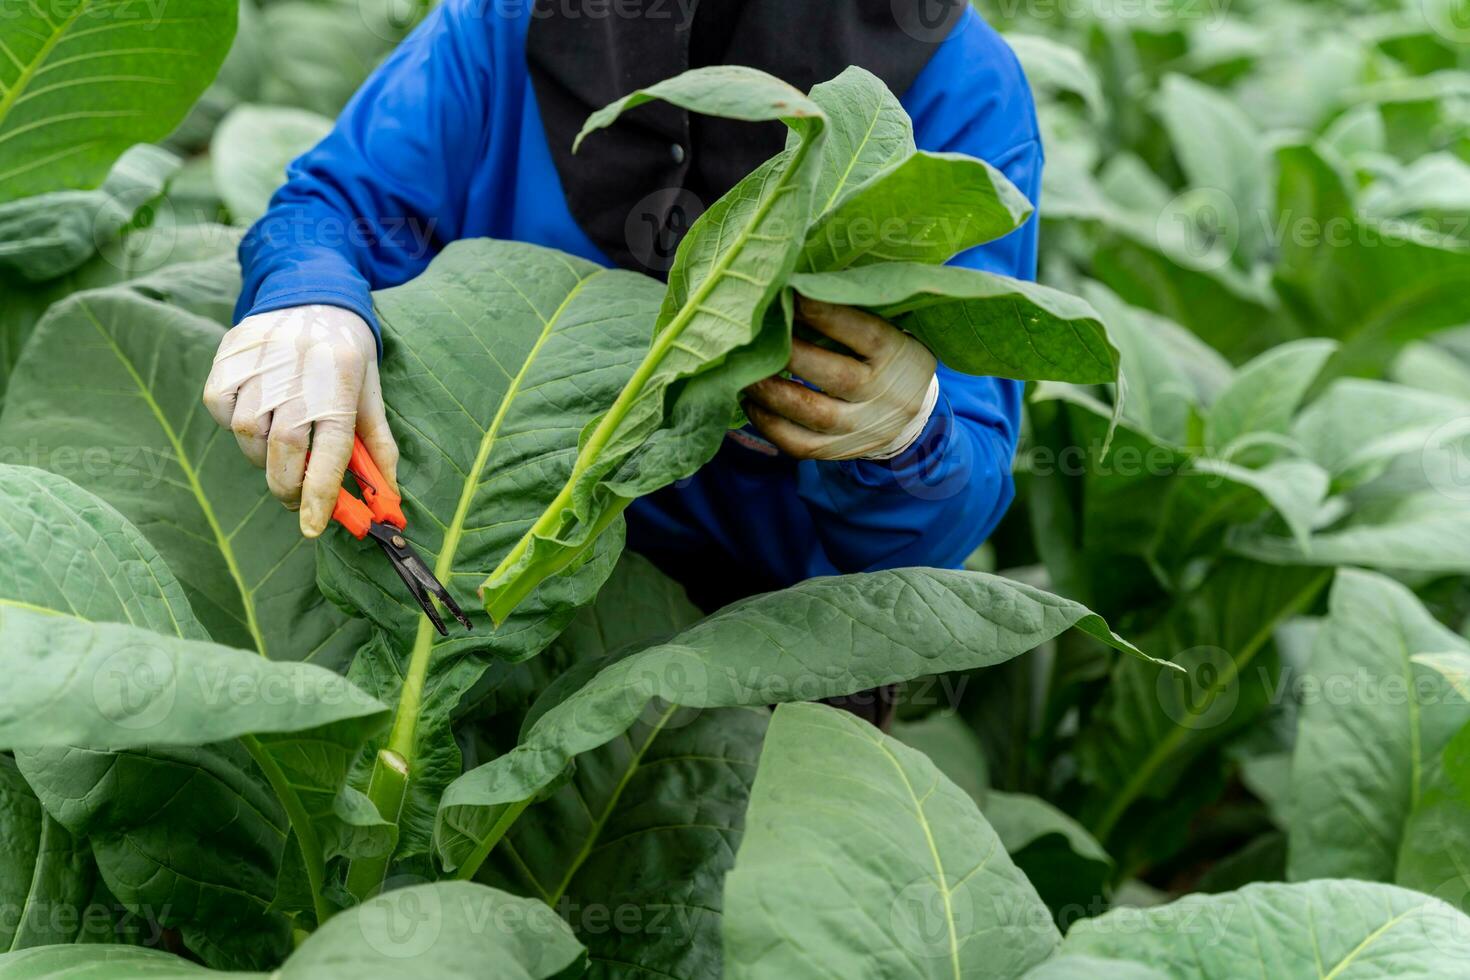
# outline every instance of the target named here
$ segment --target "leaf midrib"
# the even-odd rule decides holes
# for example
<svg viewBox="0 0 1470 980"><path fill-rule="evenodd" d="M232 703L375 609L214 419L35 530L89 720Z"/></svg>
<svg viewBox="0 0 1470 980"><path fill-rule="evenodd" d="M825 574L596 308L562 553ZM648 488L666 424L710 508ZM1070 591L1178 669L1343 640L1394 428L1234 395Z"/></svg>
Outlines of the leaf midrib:
<svg viewBox="0 0 1470 980"><path fill-rule="evenodd" d="M1092 829L1093 835L1106 847L1105 840L1150 779L1188 736L1195 734L1195 730L1176 723L1155 745L1143 762L1135 768L1131 777ZM1294 615L1316 595L1332 575L1329 571L1313 577L1303 589L1274 616L1261 626L1241 648L1239 659L1231 656L1212 689L1218 692L1234 681L1274 633L1276 625Z"/></svg>
<svg viewBox="0 0 1470 980"><path fill-rule="evenodd" d="M643 759L679 706L672 703L657 721L642 744L638 746L625 771L607 801L601 813L594 818L594 822L577 854L569 865L564 877L548 897L547 905L555 907L577 873L590 855L631 780L641 767Z"/></svg>
<svg viewBox="0 0 1470 980"><path fill-rule="evenodd" d="M544 319L542 331L508 386L494 417L485 431L452 519L447 527L434 570L436 576L441 582L449 579L474 499L482 485L482 478L502 426L525 380L543 348L553 334L561 316L586 285L605 270L598 269L579 279L550 316ZM389 747L409 762L411 774L417 731L417 719L433 643L432 625L426 616L420 615L397 712L390 735Z"/></svg>
<svg viewBox="0 0 1470 980"><path fill-rule="evenodd" d="M17 919L16 931L13 935L8 951L12 952L18 949L25 935L26 925L30 919L30 910L40 891L42 875L48 853L48 838L54 832L55 822L44 809L39 807L41 829L37 844L36 859L32 868L32 877Z"/></svg>
<svg viewBox="0 0 1470 980"><path fill-rule="evenodd" d="M53 33L43 44L35 56L25 66L5 95L0 98L0 130L2 130L9 113L16 103L20 93L24 92L38 71L65 37L67 32L83 14L90 10L95 0L80 0L75 11L58 26L52 25Z"/></svg>
<svg viewBox="0 0 1470 980"><path fill-rule="evenodd" d="M236 586L246 619L246 625L259 655L269 658L255 607L252 590L246 585L241 568L229 538L216 516L197 473L180 439L136 368L99 319L84 297L77 301L78 308L87 316L116 358L128 373L174 451L180 470L184 473L191 491L215 539L216 545Z"/></svg>
<svg viewBox="0 0 1470 980"><path fill-rule="evenodd" d="M640 400L677 340L694 316L703 310L705 299L728 274L735 259L756 236L755 230L765 219L779 197L795 187L793 176L801 171L813 141L825 123L825 115L818 118L817 133L806 134L772 192L762 199L727 251L719 257L691 296L687 297L676 314L662 327L656 327L655 337L648 353L613 404L598 422L587 442L579 451L571 473L558 495L484 581L481 589L504 589L508 583L500 581L524 556L535 540L549 538L570 505L576 489L586 471L614 436L634 404ZM618 509L610 506L606 518L616 517ZM800 245L793 240L790 244L794 254L799 254ZM574 552L561 558L563 565L575 556ZM528 567L520 570L521 575L530 574ZM599 530L595 528L589 538L596 536Z"/></svg>
<svg viewBox="0 0 1470 980"><path fill-rule="evenodd" d="M936 886L943 900L949 943L950 960L955 980L961 980L963 973L959 956L959 946L950 887L946 870L922 803L898 758L879 738L871 743L883 753L895 770L913 804L915 818L922 831L936 870Z"/></svg>

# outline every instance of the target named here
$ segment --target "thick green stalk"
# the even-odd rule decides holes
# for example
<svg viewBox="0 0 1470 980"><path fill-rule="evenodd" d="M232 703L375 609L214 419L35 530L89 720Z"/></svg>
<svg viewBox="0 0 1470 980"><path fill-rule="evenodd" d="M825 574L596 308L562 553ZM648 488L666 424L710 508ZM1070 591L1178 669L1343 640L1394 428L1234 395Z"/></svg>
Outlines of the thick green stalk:
<svg viewBox="0 0 1470 980"><path fill-rule="evenodd" d="M389 747L378 752L370 779L367 794L381 817L397 826L407 792L409 768L405 755ZM392 855L391 851L379 857L355 859L349 866L347 877L347 890L361 901L371 897L379 890L385 878Z"/></svg>
<svg viewBox="0 0 1470 980"><path fill-rule="evenodd" d="M284 808L301 852L312 896L318 927L333 913L324 896L325 866L322 847L314 825L300 798L279 766L255 737L249 734L241 736L241 743L264 774Z"/></svg>
<svg viewBox="0 0 1470 980"><path fill-rule="evenodd" d="M572 471L561 490L532 526L498 564L486 581L493 580L520 560L538 537L548 537L558 531L564 515L571 504L578 481L612 438L677 340L740 253L746 241L794 176L800 175L812 143L806 139L794 153L778 187L756 210L742 235L741 243L724 253L674 317L655 337L650 349L613 404L600 420L575 460ZM498 625L516 606L539 583L532 583L498 597L487 610ZM590 542L612 521L604 516L588 537ZM632 501L624 501L616 512L620 512ZM560 562L555 568L565 567L566 562Z"/></svg>
<svg viewBox="0 0 1470 980"><path fill-rule="evenodd" d="M1106 845L1119 820L1142 793L1157 772L1195 731L1177 723L1154 746L1145 760L1136 767L1124 787L1111 799L1107 808L1091 829L1096 839ZM1232 684L1271 638L1277 626L1306 607L1331 578L1331 571L1326 571L1316 577L1256 631L1245 645L1223 666L1215 680L1207 689L1208 697L1205 703L1209 704Z"/></svg>
<svg viewBox="0 0 1470 980"><path fill-rule="evenodd" d="M529 798L505 807L485 837L455 872L455 878L462 880L472 880L497 843L501 840L533 800Z"/></svg>

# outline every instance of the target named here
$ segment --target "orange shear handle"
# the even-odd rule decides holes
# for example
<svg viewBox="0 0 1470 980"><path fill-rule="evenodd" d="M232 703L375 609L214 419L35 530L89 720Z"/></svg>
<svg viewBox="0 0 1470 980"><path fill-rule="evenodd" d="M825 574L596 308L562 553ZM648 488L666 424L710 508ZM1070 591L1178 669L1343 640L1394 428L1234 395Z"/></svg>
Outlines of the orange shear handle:
<svg viewBox="0 0 1470 980"><path fill-rule="evenodd" d="M407 527L401 506L401 496L393 491L359 436L355 436L348 469L358 483L363 499L356 498L344 487L340 491L332 517L358 539L365 538L375 521L390 524L402 530Z"/></svg>

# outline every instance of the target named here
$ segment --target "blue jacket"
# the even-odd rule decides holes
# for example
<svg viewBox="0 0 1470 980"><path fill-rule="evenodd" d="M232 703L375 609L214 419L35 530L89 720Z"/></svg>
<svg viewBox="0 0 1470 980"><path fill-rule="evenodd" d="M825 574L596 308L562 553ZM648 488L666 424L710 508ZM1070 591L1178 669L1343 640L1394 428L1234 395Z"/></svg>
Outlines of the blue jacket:
<svg viewBox="0 0 1470 980"><path fill-rule="evenodd" d="M235 318L314 302L346 307L377 328L369 293L416 277L447 241L489 236L540 244L611 265L570 216L540 120L524 56L530 0L501 13L483 0L444 0L362 86L323 142L288 166L287 181L240 247L245 282ZM995 527L1013 496L1011 461L1017 439L1022 385L1015 381L965 376L940 367L941 401L915 448L891 461L815 462L768 456L735 437L695 477L637 502L629 511L629 544L691 586L691 594L708 604L822 575L913 565L956 567ZM1013 53L995 32L970 10L902 96L921 149L970 153L999 167L1035 203L1043 159L1030 91ZM954 263L1034 279L1037 235L1035 216L1011 236L960 255Z"/></svg>

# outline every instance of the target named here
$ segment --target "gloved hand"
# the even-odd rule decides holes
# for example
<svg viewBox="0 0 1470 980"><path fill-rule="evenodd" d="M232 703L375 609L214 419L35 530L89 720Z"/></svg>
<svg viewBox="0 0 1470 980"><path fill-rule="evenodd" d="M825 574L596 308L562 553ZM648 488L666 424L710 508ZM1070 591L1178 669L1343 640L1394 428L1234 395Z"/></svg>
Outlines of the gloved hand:
<svg viewBox="0 0 1470 980"><path fill-rule="evenodd" d="M302 534L311 539L321 534L330 521L357 431L384 475L396 488L397 448L388 425L379 379L374 332L363 319L346 309L325 305L310 305L250 316L224 335L204 390L204 403L216 422L233 430L243 454L255 465L265 468L268 488L289 509L299 509Z"/></svg>
<svg viewBox="0 0 1470 980"><path fill-rule="evenodd" d="M921 342L874 315L850 307L819 303L798 296L797 319L857 353L857 359L794 337L788 371L822 389L817 391L794 381L772 376L747 388L746 414L760 432L786 454L807 460L889 459L909 448L927 425L938 398L935 357Z"/></svg>

